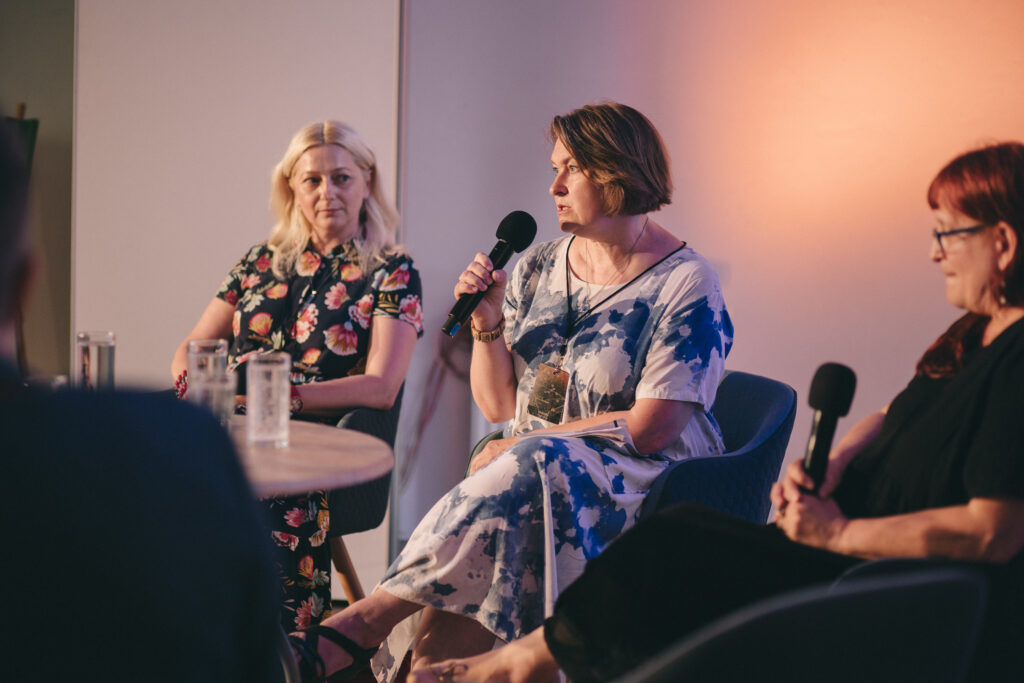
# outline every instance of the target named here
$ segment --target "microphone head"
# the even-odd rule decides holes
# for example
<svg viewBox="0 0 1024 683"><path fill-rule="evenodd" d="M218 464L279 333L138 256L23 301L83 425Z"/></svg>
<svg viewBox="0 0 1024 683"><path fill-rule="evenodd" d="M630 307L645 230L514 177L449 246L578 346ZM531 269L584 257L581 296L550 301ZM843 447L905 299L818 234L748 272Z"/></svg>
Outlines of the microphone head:
<svg viewBox="0 0 1024 683"><path fill-rule="evenodd" d="M536 235L537 225L535 220L529 213L519 210L510 212L500 223L496 233L497 238L508 243L517 253L522 251L531 244Z"/></svg>
<svg viewBox="0 0 1024 683"><path fill-rule="evenodd" d="M850 408L856 385L856 377L852 369L842 364L830 362L822 365L817 369L812 381L808 398L808 402L811 407L824 413L835 414L839 416L845 416Z"/></svg>

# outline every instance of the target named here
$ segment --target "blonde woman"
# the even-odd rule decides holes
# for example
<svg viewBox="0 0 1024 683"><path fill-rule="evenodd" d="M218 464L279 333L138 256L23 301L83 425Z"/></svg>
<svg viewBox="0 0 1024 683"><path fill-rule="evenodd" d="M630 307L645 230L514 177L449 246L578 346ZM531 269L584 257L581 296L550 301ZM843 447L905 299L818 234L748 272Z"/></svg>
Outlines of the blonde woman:
<svg viewBox="0 0 1024 683"><path fill-rule="evenodd" d="M383 191L373 150L356 130L335 120L308 125L293 137L284 156L272 173L271 205L278 218L268 241L253 246L231 270L225 281L173 358L172 373L181 396L187 391L186 355L188 340L222 338L229 342L229 368L243 375L240 366L252 355L273 351L285 351L292 356L292 417L334 423L348 410L357 407L390 408L402 386L418 336L422 335L420 278L410 258L394 241L399 215ZM282 619L288 631L315 625L330 612L329 555L325 541L327 521L325 493L315 492L306 496L269 500L275 542L281 550L282 582L285 592Z"/></svg>

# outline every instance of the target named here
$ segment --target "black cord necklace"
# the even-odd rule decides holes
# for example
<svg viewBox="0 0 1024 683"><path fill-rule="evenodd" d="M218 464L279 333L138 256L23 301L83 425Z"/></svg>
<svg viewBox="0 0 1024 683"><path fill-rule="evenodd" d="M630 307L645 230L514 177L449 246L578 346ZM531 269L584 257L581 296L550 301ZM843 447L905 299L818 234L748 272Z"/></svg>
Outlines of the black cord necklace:
<svg viewBox="0 0 1024 683"><path fill-rule="evenodd" d="M565 355L570 338L578 331L581 322L587 318L596 310L649 272L671 256L688 245L685 241L678 247L667 254L593 305L588 308L573 320L570 290L569 249L576 236L572 236L566 249L565 256L566 309L567 328L559 354L559 367Z"/></svg>

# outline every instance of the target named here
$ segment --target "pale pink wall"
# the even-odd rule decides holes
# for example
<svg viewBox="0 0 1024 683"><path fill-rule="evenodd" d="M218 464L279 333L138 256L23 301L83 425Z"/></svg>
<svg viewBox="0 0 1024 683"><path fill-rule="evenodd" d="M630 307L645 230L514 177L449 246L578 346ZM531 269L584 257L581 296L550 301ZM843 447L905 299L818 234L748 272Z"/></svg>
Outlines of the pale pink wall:
<svg viewBox="0 0 1024 683"><path fill-rule="evenodd" d="M1016 0L894 0L886 2L791 0L643 0L519 0L515 2L409 3L406 30L409 36L404 163L405 210L409 244L427 276L426 343L420 345L411 384L420 390L436 332L451 301L451 283L474 251L489 248L497 221L509 210L522 207L538 217L541 240L558 234L547 190L549 170L543 134L552 115L606 97L630 103L648 114L662 132L675 162L676 200L658 218L718 265L736 328L736 344L728 365L780 378L798 389L801 403L789 457L803 449L811 423L805 395L816 366L831 359L854 367L860 382L851 417L879 408L904 385L920 352L958 313L944 301L941 280L927 259L930 221L923 194L931 177L948 158L984 140L1024 137L1024 4ZM409 519L459 473L470 437L465 419L439 417L428 452L421 453L422 501L410 501ZM461 410L466 398L449 389L452 410ZM415 390L406 403L414 411Z"/></svg>

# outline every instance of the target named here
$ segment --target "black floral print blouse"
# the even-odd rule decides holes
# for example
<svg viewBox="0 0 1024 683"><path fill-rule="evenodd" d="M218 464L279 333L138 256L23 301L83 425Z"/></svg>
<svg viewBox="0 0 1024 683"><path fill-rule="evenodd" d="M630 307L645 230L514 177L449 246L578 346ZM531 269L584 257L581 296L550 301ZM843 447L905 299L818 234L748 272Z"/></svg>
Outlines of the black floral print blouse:
<svg viewBox="0 0 1024 683"><path fill-rule="evenodd" d="M370 342L371 317L386 316L409 322L422 337L421 280L408 254L391 253L369 273L361 269L356 245L350 241L323 255L309 247L298 257L295 275L283 281L276 278L271 268L272 254L264 242L254 246L232 269L216 295L234 307L233 341L229 349L229 369L234 370L253 354L274 350L288 352L292 358L291 383L303 384L363 373ZM327 495L319 491L304 495L264 499L271 536L276 547L281 589L281 624L288 631L314 626L331 613L330 558L326 537L329 526ZM331 424L337 417L316 419Z"/></svg>
<svg viewBox="0 0 1024 683"><path fill-rule="evenodd" d="M291 378L292 384L303 384L364 373L370 338L371 317L386 316L408 322L422 336L421 280L410 256L403 253L388 254L381 265L366 273L360 267L356 245L350 240L323 256L310 246L297 258L295 275L286 281L278 280L271 268L272 254L265 242L255 245L231 270L217 293L218 297L235 307L232 325L233 341L229 349L228 366L232 371L252 355L268 351L286 351L293 359Z"/></svg>

